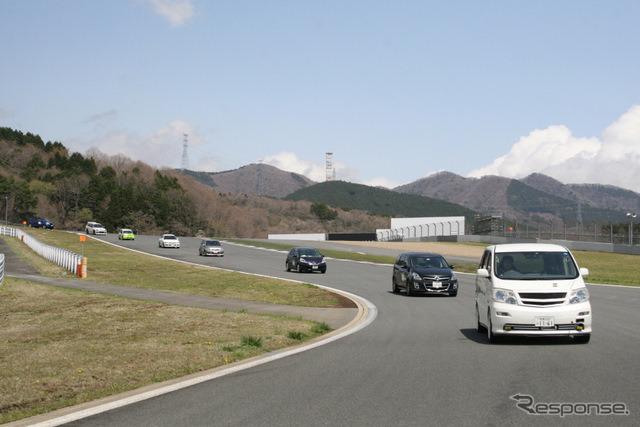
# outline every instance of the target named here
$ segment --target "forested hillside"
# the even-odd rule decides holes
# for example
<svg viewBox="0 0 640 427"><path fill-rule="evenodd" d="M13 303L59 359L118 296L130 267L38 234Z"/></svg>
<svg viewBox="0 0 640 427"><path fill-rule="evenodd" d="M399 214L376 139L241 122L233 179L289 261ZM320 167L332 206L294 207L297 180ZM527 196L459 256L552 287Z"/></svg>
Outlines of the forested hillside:
<svg viewBox="0 0 640 427"><path fill-rule="evenodd" d="M20 224L32 215L45 217L54 222L59 229L82 230L87 221L100 221L111 233L122 227L134 228L140 233L152 234L171 232L181 235L202 235L224 237L249 237L264 238L269 233L322 232L368 232L389 227L389 219L381 216L373 216L361 211L344 211L338 208L336 217L330 220L323 219L311 210L312 202L290 202L264 197L228 193L222 194L175 170L157 170L144 163L132 160L121 155L109 156L92 149L87 154L71 153L59 142L44 142L40 136L6 128L0 128L0 200L4 199L8 222Z"/></svg>
<svg viewBox="0 0 640 427"><path fill-rule="evenodd" d="M411 217L448 216L464 216L470 219L476 216L477 212L453 203L422 196L407 194L385 189L340 181L330 181L309 186L287 196L284 200L306 200L318 203L322 202L328 205L345 209L360 209L365 210L374 215L379 215Z"/></svg>

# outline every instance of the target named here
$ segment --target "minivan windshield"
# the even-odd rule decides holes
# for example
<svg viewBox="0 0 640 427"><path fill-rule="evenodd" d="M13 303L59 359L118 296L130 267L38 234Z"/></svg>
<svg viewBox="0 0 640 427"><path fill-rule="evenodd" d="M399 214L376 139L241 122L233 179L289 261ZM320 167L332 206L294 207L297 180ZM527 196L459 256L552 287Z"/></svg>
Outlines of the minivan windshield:
<svg viewBox="0 0 640 427"><path fill-rule="evenodd" d="M444 258L437 256L413 256L410 260L411 266L414 268L450 268Z"/></svg>
<svg viewBox="0 0 640 427"><path fill-rule="evenodd" d="M578 270L571 256L568 252L508 252L508 253L495 253L495 275L499 278L504 279L527 280L548 280L573 279L578 277Z"/></svg>

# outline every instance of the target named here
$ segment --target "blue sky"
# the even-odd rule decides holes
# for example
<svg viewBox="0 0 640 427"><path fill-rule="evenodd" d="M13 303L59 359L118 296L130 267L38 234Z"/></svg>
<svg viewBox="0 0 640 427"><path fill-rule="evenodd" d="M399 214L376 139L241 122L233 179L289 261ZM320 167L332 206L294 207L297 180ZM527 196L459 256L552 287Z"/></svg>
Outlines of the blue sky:
<svg viewBox="0 0 640 427"><path fill-rule="evenodd" d="M336 179L390 187L408 183L442 170L473 177L490 174L519 178L538 171L564 182L613 184L640 192L640 3L636 0L489 1L317 0L116 0L99 2L80 0L0 0L0 29L2 61L0 68L0 125L34 133L84 154L96 149L109 155L119 154L160 167L181 167L184 137L187 133L189 169L213 172L231 170L258 161L303 174L316 181L325 180L325 153L332 152Z"/></svg>

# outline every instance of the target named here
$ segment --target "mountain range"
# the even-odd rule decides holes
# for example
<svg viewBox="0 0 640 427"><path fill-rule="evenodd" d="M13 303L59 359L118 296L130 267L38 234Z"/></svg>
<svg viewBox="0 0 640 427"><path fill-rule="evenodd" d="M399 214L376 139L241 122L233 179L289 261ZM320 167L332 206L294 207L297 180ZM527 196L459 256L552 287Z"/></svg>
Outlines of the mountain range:
<svg viewBox="0 0 640 427"><path fill-rule="evenodd" d="M521 222L552 222L561 221L569 225L599 223L621 223L627 221L626 213L640 211L640 193L609 185L591 184L565 184L546 175L535 173L521 179L514 179L496 176L487 176L480 178L466 178L450 172L440 172L390 190L384 189L366 190L363 185L347 183L327 188L327 183L317 183L297 173L287 172L266 164L251 164L238 169L215 173L182 171L221 193L241 193L249 195L259 195L288 200L305 200L325 203L329 206L367 210L374 214L397 216L420 216L420 209L398 211L391 208L399 204L421 206L419 199L401 202L392 193L401 193L449 203L444 209L452 215L469 215L473 212L489 216L498 216Z"/></svg>

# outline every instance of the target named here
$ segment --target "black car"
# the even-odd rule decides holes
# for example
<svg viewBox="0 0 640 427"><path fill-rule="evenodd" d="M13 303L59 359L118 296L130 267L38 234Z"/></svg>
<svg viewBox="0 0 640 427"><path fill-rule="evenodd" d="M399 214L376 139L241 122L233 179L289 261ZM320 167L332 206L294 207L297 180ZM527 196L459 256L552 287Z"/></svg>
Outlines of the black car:
<svg viewBox="0 0 640 427"><path fill-rule="evenodd" d="M53 229L54 228L54 224L46 219L41 217L31 217L27 222L28 227Z"/></svg>
<svg viewBox="0 0 640 427"><path fill-rule="evenodd" d="M297 247L290 250L286 259L286 271L295 270L299 272L309 271L310 272L319 271L324 274L327 268L326 263L322 254L314 248L304 247Z"/></svg>
<svg viewBox="0 0 640 427"><path fill-rule="evenodd" d="M448 264L442 255L431 253L408 252L400 254L396 260L393 268L392 285L392 292L399 293L401 289L405 289L408 296L419 293L432 293L445 294L456 297L458 290L458 282L455 274L452 270L454 266Z"/></svg>

